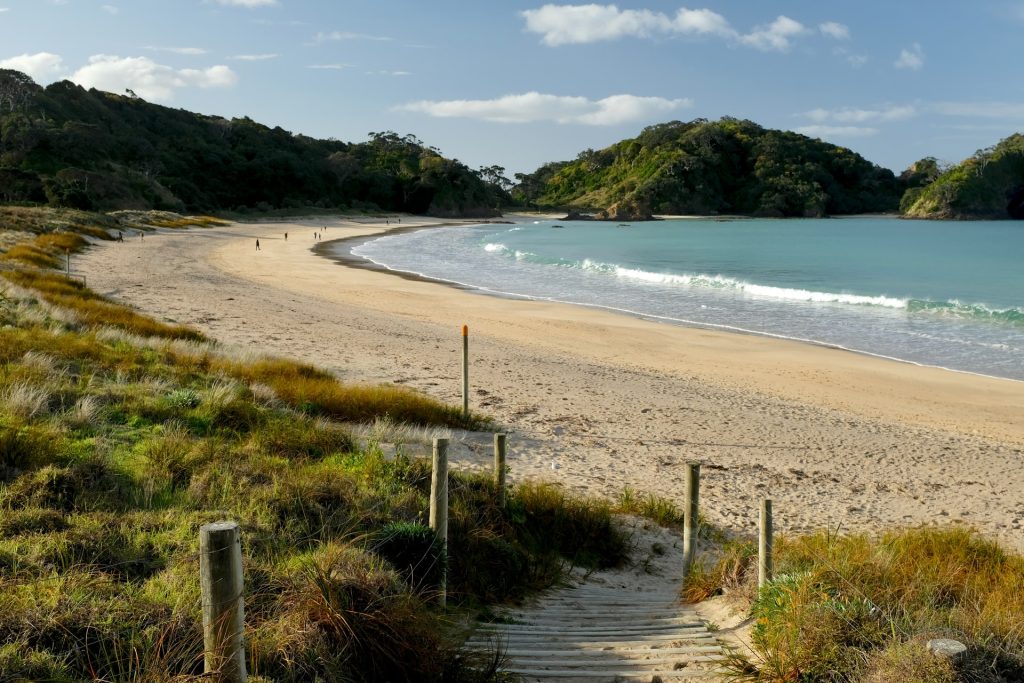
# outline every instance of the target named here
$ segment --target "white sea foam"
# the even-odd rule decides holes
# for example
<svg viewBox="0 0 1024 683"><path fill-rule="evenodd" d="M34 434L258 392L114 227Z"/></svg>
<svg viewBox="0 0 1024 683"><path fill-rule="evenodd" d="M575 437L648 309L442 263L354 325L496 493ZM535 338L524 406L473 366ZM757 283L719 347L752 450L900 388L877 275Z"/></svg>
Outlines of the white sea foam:
<svg viewBox="0 0 1024 683"><path fill-rule="evenodd" d="M819 292L809 290L761 285L719 275L659 273L620 267L614 267L614 272L619 277L657 284L675 285L737 290L755 296L780 300L879 306L898 309L906 309L908 303L906 299L884 296L869 296L846 293ZM584 268L596 270L606 270L613 267L589 267L584 262Z"/></svg>

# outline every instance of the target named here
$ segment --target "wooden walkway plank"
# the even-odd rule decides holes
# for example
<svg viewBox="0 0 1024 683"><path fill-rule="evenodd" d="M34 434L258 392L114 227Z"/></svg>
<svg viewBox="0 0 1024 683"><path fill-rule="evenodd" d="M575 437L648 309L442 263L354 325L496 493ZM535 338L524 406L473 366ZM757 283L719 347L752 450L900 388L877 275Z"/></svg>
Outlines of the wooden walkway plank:
<svg viewBox="0 0 1024 683"><path fill-rule="evenodd" d="M466 643L467 649L480 651L499 650L509 661L504 670L518 675L527 681L583 681L654 680L655 676L666 682L711 677L724 656L723 648L692 608L679 605L673 594L639 592L624 586L585 586L554 591L534 606L505 610L501 615L507 623L481 623Z"/></svg>

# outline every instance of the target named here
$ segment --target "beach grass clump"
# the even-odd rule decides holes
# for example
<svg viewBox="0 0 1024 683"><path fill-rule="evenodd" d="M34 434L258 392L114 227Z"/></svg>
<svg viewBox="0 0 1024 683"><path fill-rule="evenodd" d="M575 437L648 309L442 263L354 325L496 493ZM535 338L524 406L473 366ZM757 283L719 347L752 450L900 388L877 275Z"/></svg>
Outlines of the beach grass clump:
<svg viewBox="0 0 1024 683"><path fill-rule="evenodd" d="M651 493L640 493L630 487L625 487L619 495L615 511L626 514L630 514L649 519L662 526L673 528L682 528L685 521L685 514L674 502Z"/></svg>
<svg viewBox="0 0 1024 683"><path fill-rule="evenodd" d="M343 384L329 373L309 365L284 359L261 359L249 362L241 362L223 358L211 359L211 370L241 379L247 383L270 387L276 397L290 406L310 415L321 416L340 421L364 423L383 418L396 422L426 425L441 425L471 429L484 429L490 427L491 421L487 418L476 414L464 415L458 407L443 404L409 388L386 385Z"/></svg>
<svg viewBox="0 0 1024 683"><path fill-rule="evenodd" d="M56 268L60 265L60 261L56 255L47 252L35 245L22 243L13 246L0 255L0 260L19 263L40 268Z"/></svg>
<svg viewBox="0 0 1024 683"><path fill-rule="evenodd" d="M0 260L18 263L44 269L56 268L62 265L64 254L79 252L90 243L78 232L63 232L48 232L37 235L32 241L18 243L12 246L0 255ZM99 229L104 239L110 239L105 230ZM85 231L84 227L79 230Z"/></svg>
<svg viewBox="0 0 1024 683"><path fill-rule="evenodd" d="M757 621L752 636L756 657L746 664L748 680L775 681L806 680L840 681L925 680L1012 681L1024 678L1024 633L1019 616L1024 608L1024 559L962 527L908 529L874 536L866 534L839 536L823 533L779 540L776 547L776 579L758 592L751 611ZM956 666L954 679L948 667L935 666L923 652L925 639L951 637L969 646L966 658Z"/></svg>
<svg viewBox="0 0 1024 683"><path fill-rule="evenodd" d="M725 541L715 549L713 562L705 562L702 557L697 557L686 576L681 593L682 600L687 603L696 603L724 593L751 601L756 596L756 567L757 547L753 542L739 537Z"/></svg>
<svg viewBox="0 0 1024 683"><path fill-rule="evenodd" d="M163 323L138 313L129 307L111 302L96 294L82 283L56 273L23 270L1 272L2 277L19 286L36 292L48 303L71 312L84 324L90 326L111 326L121 328L142 336L151 336L175 339L202 340L206 338L199 332L186 326Z"/></svg>

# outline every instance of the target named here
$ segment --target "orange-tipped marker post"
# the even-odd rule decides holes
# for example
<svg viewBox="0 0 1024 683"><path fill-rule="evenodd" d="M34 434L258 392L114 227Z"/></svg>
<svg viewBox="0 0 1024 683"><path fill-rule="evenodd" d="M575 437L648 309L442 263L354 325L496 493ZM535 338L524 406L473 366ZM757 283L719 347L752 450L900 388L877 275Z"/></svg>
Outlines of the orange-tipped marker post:
<svg viewBox="0 0 1024 683"><path fill-rule="evenodd" d="M468 330L468 325L462 325L462 332L463 351L462 358L462 387L463 409L463 414L468 417L469 411L469 353Z"/></svg>

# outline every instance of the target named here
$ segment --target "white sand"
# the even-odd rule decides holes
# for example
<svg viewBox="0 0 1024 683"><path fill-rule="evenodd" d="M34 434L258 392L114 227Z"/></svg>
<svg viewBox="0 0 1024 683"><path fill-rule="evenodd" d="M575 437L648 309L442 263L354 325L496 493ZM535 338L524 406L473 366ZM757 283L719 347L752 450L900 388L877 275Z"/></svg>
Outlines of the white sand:
<svg viewBox="0 0 1024 683"><path fill-rule="evenodd" d="M512 477L553 479L576 489L614 497L625 485L681 502L684 461L703 461L702 505L708 518L737 532L754 531L759 498L774 499L777 529L871 529L901 525L967 523L1016 547L1024 547L1024 384L914 366L800 343L664 325L587 308L498 298L389 274L341 266L312 252L314 232L327 225L327 240L384 231L383 220L326 218L284 224L245 224L208 230L164 231L139 240L100 245L76 261L94 288L161 318L193 325L225 343L245 345L329 367L345 380L401 383L452 403L460 402L460 326L471 327L473 407L493 416L509 429Z"/></svg>

